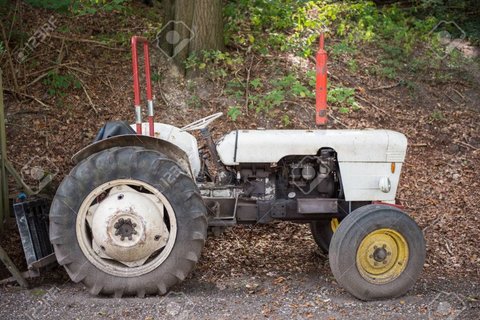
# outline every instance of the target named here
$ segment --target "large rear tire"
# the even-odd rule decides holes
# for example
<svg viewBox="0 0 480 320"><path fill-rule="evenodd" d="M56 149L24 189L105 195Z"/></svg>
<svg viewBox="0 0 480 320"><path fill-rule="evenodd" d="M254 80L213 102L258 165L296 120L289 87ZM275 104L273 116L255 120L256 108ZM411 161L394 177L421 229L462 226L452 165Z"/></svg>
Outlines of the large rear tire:
<svg viewBox="0 0 480 320"><path fill-rule="evenodd" d="M362 300L372 300L393 298L405 294L414 284L420 275L425 259L425 244L423 233L414 220L397 208L385 205L367 205L355 210L344 219L332 237L329 254L329 258L331 269L338 283L354 296Z"/></svg>
<svg viewBox="0 0 480 320"><path fill-rule="evenodd" d="M53 200L50 212L50 236L59 264L64 266L73 282L83 282L92 294L113 295L117 297L128 295L165 294L171 286L184 280L199 259L207 234L206 209L195 182L176 163L159 152L139 147L120 147L105 150L92 155L78 164L62 182ZM120 205L130 198L128 211ZM108 202L118 205L118 209L111 209L112 205L103 205ZM108 238L106 242L100 236ZM118 245L111 245L112 240Z"/></svg>

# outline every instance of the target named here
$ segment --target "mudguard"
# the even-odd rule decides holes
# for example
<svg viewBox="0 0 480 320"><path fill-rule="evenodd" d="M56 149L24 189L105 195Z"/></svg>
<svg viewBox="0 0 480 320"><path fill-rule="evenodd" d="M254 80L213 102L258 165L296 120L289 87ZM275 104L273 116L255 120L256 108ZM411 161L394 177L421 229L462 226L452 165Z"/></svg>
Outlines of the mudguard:
<svg viewBox="0 0 480 320"><path fill-rule="evenodd" d="M194 177L187 154L181 149L173 143L157 138L142 135L130 134L125 135L119 135L115 136L92 143L94 144L89 145L78 152L72 157L73 162L76 164L87 158L91 155L110 148L118 147L137 146L159 151L166 155L169 158L175 161L189 174Z"/></svg>

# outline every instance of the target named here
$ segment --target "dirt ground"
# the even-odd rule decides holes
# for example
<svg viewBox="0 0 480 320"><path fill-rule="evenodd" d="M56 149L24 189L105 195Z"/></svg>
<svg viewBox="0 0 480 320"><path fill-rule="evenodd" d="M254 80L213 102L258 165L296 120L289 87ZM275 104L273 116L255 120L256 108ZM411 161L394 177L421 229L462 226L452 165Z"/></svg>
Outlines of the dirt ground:
<svg viewBox="0 0 480 320"><path fill-rule="evenodd" d="M135 298L114 299L91 296L81 284L74 284L66 280L62 270L58 272L58 278L38 279L34 290L23 290L13 286L0 287L0 318L5 319L203 319L370 319L478 319L480 312L480 304L478 303L479 283L464 279L439 277L430 278L424 275L407 295L397 299L371 302L362 302L354 298L336 285L327 267L325 257L317 258L320 265L318 269L306 273L290 272L276 272L270 271L260 276L230 276L216 282L201 280L207 275L198 270L187 280L165 296L148 297L143 299Z"/></svg>
<svg viewBox="0 0 480 320"><path fill-rule="evenodd" d="M266 226L236 227L217 237L208 239L201 261L190 278L165 297L129 298L120 300L90 296L81 285L70 282L61 267L32 282L33 289L24 290L10 284L0 286L0 319L144 319L171 318L200 319L253 318L292 319L300 318L343 319L480 319L480 219L477 214L480 203L479 173L480 169L480 73L475 64L452 67L446 65L420 73L399 74L400 80L390 80L370 75L367 70L379 62L374 49L365 47L356 54L360 69L355 73L349 71L345 56L329 60L330 82L354 88L361 110L346 115L330 109L330 128L382 128L400 131L409 138L409 147L398 192L399 200L424 231L427 244L427 258L422 275L412 291L399 299L364 303L351 297L336 284L329 269L327 257L319 253L305 225L278 223ZM143 16L126 18L112 13L95 20L82 17L55 16L62 31L55 32L25 64L15 62L17 80L21 89L17 95L5 58L3 62L8 144L8 157L19 171L40 156L47 161L56 175L54 185L72 168L70 157L77 151L89 144L103 123L110 120L134 120L128 38L147 30L148 19ZM152 51L153 71L161 76L155 83L157 114L155 120L180 126L215 112L226 111L233 98L224 93L225 83L202 79L190 81L175 78L168 73L166 63L159 50ZM212 126L215 139L235 128L313 128L313 101L286 101L284 106L267 116L251 112L234 122L224 117ZM300 74L314 67L309 61L279 54L267 57L253 55L252 69L241 68L235 76L265 77L292 70ZM53 67L81 79L84 86L65 89L64 94L50 95L46 83L35 80ZM22 269L26 268L16 227L12 224L0 242ZM51 12L21 8L19 14L24 32L32 33L51 16ZM84 41L117 36L108 30L124 30L124 37L107 45ZM288 114L292 122L286 126L280 119L283 114ZM199 99L200 107L188 104L192 97ZM7 270L0 265L0 279L8 276Z"/></svg>

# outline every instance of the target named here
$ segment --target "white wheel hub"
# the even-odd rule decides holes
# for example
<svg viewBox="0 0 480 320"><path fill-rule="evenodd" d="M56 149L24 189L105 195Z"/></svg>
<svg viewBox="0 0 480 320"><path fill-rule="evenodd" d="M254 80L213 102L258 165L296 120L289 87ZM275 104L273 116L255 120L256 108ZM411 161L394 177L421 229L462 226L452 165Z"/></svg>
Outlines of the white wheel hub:
<svg viewBox="0 0 480 320"><path fill-rule="evenodd" d="M168 199L158 190L153 186L143 181L132 179L115 179L107 182L94 188L85 198L77 213L76 226L76 234L79 246L87 259L99 269L109 274L122 277L136 277L151 272L160 266L171 253L176 240L177 230L177 222L174 210Z"/></svg>
<svg viewBox="0 0 480 320"><path fill-rule="evenodd" d="M131 267L142 265L156 251L165 246L168 239L169 233L163 217L164 207L157 197L151 194L141 193L125 185L121 185L112 188L105 199L99 204L90 207L87 214L87 221L91 228L93 237L92 248L101 258L112 259Z"/></svg>

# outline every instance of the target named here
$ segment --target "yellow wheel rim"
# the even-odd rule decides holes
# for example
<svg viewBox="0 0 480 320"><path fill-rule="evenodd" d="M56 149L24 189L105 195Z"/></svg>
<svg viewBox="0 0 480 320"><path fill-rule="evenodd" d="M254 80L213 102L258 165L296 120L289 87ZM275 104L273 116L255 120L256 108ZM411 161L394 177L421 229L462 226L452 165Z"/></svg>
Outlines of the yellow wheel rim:
<svg viewBox="0 0 480 320"><path fill-rule="evenodd" d="M331 218L331 228L334 233L337 229L340 223L337 218L333 218L332 220Z"/></svg>
<svg viewBox="0 0 480 320"><path fill-rule="evenodd" d="M382 228L374 231L368 234L362 241L357 251L356 260L357 268L362 277L369 282L376 284L382 284L387 283L397 278L405 269L408 262L409 250L408 245L404 237L397 231L387 228Z"/></svg>

